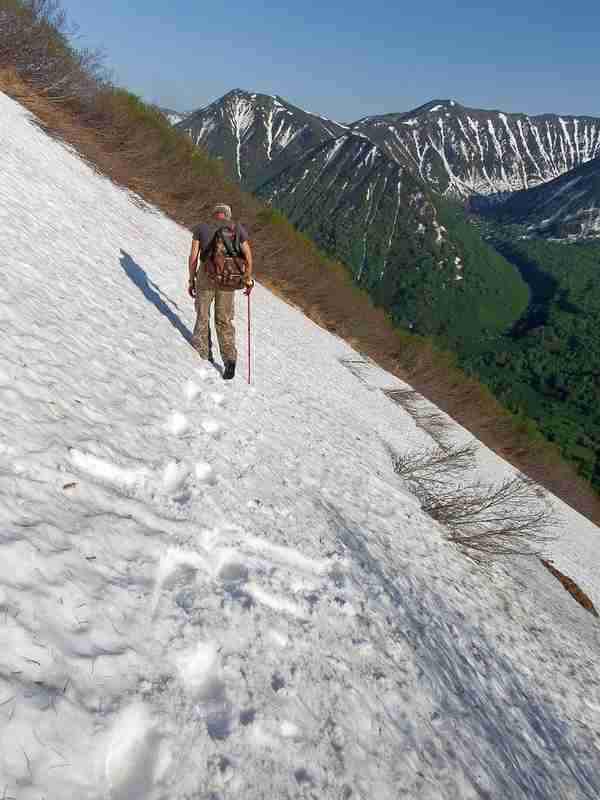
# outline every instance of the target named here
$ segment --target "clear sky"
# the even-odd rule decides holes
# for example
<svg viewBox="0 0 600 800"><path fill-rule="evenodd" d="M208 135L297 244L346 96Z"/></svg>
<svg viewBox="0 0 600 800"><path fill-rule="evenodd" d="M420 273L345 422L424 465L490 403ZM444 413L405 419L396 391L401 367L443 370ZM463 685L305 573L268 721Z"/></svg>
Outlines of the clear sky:
<svg viewBox="0 0 600 800"><path fill-rule="evenodd" d="M546 112L600 116L600 5L597 0L501 0L487 6L468 0L457 7L447 0L414 0L405 8L395 0L338 0L320 7L288 0L208 2L141 0L62 0L70 20L79 25L79 46L104 47L117 81L149 101L178 110L195 110L234 88L280 95L299 106L343 122L374 114L409 110L432 99L453 99L470 106L534 114Z"/></svg>

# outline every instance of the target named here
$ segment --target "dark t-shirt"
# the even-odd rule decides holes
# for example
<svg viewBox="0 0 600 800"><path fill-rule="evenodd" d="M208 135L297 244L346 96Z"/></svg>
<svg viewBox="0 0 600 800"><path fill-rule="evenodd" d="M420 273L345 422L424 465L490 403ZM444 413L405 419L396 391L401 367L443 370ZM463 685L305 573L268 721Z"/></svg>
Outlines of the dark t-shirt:
<svg viewBox="0 0 600 800"><path fill-rule="evenodd" d="M193 230L193 239L200 242L200 247L201 255L211 241L214 234L219 228L229 224L225 221L211 224L201 223ZM230 223L235 225L235 229L240 245L249 240L246 229L239 223Z"/></svg>

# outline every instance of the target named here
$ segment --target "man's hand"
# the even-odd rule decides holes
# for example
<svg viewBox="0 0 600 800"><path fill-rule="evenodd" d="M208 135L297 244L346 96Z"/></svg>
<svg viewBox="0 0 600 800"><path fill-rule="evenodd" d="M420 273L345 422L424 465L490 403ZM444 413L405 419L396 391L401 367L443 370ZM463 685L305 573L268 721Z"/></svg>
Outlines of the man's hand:
<svg viewBox="0 0 600 800"><path fill-rule="evenodd" d="M191 298L195 298L196 294L195 287L195 281L191 277L188 283L188 293Z"/></svg>
<svg viewBox="0 0 600 800"><path fill-rule="evenodd" d="M249 296L251 292L254 287L254 280L250 277L249 279L248 276L245 280L245 284L244 295Z"/></svg>

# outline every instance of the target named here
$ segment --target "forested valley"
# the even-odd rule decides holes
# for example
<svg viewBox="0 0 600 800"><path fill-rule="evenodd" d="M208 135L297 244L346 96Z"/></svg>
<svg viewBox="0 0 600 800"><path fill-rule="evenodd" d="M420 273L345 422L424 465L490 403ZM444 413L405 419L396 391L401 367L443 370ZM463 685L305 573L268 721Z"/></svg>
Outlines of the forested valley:
<svg viewBox="0 0 600 800"><path fill-rule="evenodd" d="M503 404L519 416L533 421L544 437L558 445L566 458L576 463L581 474L600 491L600 407L598 401L600 393L600 244L571 244L520 238L510 229L488 229L483 233L504 257L517 267L530 289L530 302L524 314L502 335L486 343L478 353L460 347L458 351L460 365L485 383Z"/></svg>

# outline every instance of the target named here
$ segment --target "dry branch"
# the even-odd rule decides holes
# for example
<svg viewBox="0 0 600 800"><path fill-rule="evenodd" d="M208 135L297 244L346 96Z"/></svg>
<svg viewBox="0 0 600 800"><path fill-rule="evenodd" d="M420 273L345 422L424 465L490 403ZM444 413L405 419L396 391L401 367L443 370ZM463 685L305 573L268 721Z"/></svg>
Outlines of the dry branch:
<svg viewBox="0 0 600 800"><path fill-rule="evenodd" d="M549 532L554 522L554 514L548 503L544 502L545 495L534 481L521 474L506 479L496 485L489 485L482 482L466 483L456 482L475 466L476 444L472 442L461 447L449 448L441 447L411 451L402 455L392 453L393 469L407 482L418 499L424 512L445 526L448 532L448 538L469 551L488 556L521 554L528 555L539 553L539 547L551 537Z"/></svg>
<svg viewBox="0 0 600 800"><path fill-rule="evenodd" d="M476 449L475 441L467 444L449 449L439 447L425 448L410 451L401 455L395 453L391 454L394 471L403 478L413 485L426 487L441 486L447 486L449 481L458 477L473 468Z"/></svg>

